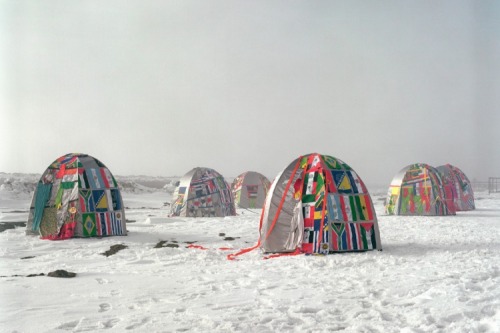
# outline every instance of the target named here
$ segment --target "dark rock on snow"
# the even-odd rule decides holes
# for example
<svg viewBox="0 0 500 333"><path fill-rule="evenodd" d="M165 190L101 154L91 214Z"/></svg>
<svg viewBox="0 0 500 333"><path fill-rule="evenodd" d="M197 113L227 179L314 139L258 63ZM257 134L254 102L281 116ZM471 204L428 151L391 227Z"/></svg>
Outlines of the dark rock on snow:
<svg viewBox="0 0 500 333"><path fill-rule="evenodd" d="M50 277L68 278L72 278L76 276L76 273L65 271L67 270L55 270L57 271L50 272L46 275Z"/></svg>

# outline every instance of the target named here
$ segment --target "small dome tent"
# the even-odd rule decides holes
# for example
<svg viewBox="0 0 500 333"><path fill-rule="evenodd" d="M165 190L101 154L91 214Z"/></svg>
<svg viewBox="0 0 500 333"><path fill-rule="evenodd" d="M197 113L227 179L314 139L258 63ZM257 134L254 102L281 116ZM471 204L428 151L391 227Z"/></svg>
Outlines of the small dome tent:
<svg viewBox="0 0 500 333"><path fill-rule="evenodd" d="M475 208L474 196L471 184L467 177L459 168L454 166L450 164L445 164L436 168L441 174L445 181L451 184L451 191L454 207L456 211L463 211L474 210Z"/></svg>
<svg viewBox="0 0 500 333"><path fill-rule="evenodd" d="M441 176L437 169L425 163L416 163L407 166L399 171L392 180L388 191L385 208L386 213L392 215L455 215L455 211L450 199L446 194L450 186Z"/></svg>
<svg viewBox="0 0 500 333"><path fill-rule="evenodd" d="M234 197L235 205L241 208L262 208L268 191L271 184L265 176L257 172L248 171L235 178L232 184L232 192Z"/></svg>
<svg viewBox="0 0 500 333"><path fill-rule="evenodd" d="M90 155L71 153L63 156L54 161L44 172L38 183L31 203L26 232L29 236L38 234L45 239L65 239L75 237L94 237L126 235L126 222L121 194L115 179L107 167L102 163Z"/></svg>
<svg viewBox="0 0 500 333"><path fill-rule="evenodd" d="M269 191L261 217L261 225L259 245L262 250L269 253L297 252L309 254L317 253L326 254L333 252L354 251L361 251L377 249L382 250L376 215L371 198L364 183L351 167L340 160L330 156L313 153L298 158L289 164L274 180Z"/></svg>
<svg viewBox="0 0 500 333"><path fill-rule="evenodd" d="M224 177L214 170L209 168L197 167L185 174L180 180L173 194L170 216L199 217L220 217L237 215L230 187L224 179Z"/></svg>

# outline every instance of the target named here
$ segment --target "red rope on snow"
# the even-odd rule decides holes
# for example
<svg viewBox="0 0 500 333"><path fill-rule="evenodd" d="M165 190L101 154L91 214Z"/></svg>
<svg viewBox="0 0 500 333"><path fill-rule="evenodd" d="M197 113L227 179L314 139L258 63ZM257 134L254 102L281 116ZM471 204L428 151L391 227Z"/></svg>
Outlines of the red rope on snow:
<svg viewBox="0 0 500 333"><path fill-rule="evenodd" d="M200 245L191 244L186 247L189 248L204 250L208 250L208 248L206 248Z"/></svg>
<svg viewBox="0 0 500 333"><path fill-rule="evenodd" d="M294 252L278 253L269 255L264 257L263 259L270 259L285 256L294 256L302 254L302 253L299 248L296 248Z"/></svg>
<svg viewBox="0 0 500 333"><path fill-rule="evenodd" d="M268 238L274 228L277 221L279 217L281 210L286 198L286 196L291 185L292 181L296 174L301 162L302 157L301 155L298 159L286 186L275 216L272 222L271 226L266 235L264 239ZM261 245L261 231L263 223L264 210L263 208L261 215L259 229L259 233L260 235L257 244L252 247L240 250L239 252L232 254L228 254L227 257L228 260L235 260L237 256L247 253L257 248ZM263 207L265 209L265 202Z"/></svg>
<svg viewBox="0 0 500 333"><path fill-rule="evenodd" d="M208 250L210 249L203 246L195 244L191 244L187 246L187 248L196 249L204 250ZM217 248L217 250L225 251L230 250L234 250L233 248L225 247L220 247L222 248Z"/></svg>

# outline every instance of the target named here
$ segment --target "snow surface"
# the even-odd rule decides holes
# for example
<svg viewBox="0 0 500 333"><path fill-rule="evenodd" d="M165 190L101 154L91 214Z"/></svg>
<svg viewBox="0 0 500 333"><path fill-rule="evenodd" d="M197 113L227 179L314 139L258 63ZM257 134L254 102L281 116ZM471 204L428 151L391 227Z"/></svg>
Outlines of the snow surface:
<svg viewBox="0 0 500 333"><path fill-rule="evenodd" d="M222 218L167 218L170 187L146 190L142 186L130 187L123 194L126 209L128 236L97 239L74 239L62 241L47 241L25 235L24 228L7 229L0 234L0 332L83 332L104 330L110 332L378 332L500 332L500 194L476 193L477 210L446 217L400 217L383 215L384 190L372 194L379 220L383 251L315 256L283 257L265 260L257 249L232 262L226 259L227 254L255 244L258 238L259 210L238 210L239 216ZM31 195L26 189L21 175L0 190L0 223L26 221ZM47 273L59 269L77 273L76 278L25 277L29 274ZM115 244L123 244L128 247L108 257L101 254ZM209 249L187 248L189 242ZM162 248L154 248L161 241L165 241ZM229 247L236 250L220 250Z"/></svg>

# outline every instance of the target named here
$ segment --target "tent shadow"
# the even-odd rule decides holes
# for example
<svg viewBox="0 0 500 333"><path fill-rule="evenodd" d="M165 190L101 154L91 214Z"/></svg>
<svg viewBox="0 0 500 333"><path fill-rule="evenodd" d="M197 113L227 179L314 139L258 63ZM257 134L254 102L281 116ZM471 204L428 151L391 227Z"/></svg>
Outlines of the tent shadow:
<svg viewBox="0 0 500 333"><path fill-rule="evenodd" d="M496 208L476 208L475 210L469 211L461 211L464 213L468 212L481 211L491 211L500 212L500 209Z"/></svg>
<svg viewBox="0 0 500 333"><path fill-rule="evenodd" d="M136 230L129 232L128 235L119 239L122 240L124 244L147 244L149 243L156 244L160 241L174 241L180 244L188 244L192 242L196 241L196 236L188 233L182 234L177 233L173 234L168 232L158 232L152 233L149 231Z"/></svg>
<svg viewBox="0 0 500 333"><path fill-rule="evenodd" d="M492 208L479 208L481 209L477 209L469 211L460 211L456 212L456 217L464 218L473 217L500 217L500 209Z"/></svg>
<svg viewBox="0 0 500 333"><path fill-rule="evenodd" d="M500 241L496 241L489 243L471 242L460 244L431 244L415 243L403 244L399 243L395 244L387 243L383 243L383 253L388 254L402 256L424 256L430 254L450 252L452 253L465 252L476 250L487 250L500 251Z"/></svg>

